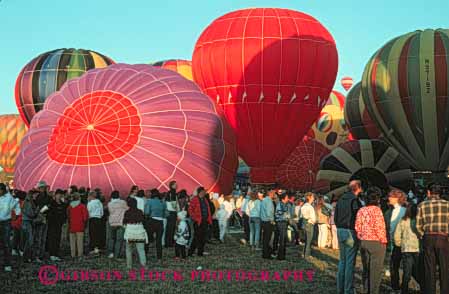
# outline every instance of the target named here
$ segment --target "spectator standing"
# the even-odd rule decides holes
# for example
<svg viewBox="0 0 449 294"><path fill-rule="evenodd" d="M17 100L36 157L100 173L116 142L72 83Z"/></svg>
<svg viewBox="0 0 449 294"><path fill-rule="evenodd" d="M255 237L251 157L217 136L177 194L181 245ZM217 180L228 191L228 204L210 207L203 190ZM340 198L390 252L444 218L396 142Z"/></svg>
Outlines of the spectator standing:
<svg viewBox="0 0 449 294"><path fill-rule="evenodd" d="M191 218L194 223L194 238L191 246L189 249L189 256L192 256L197 248L197 256L203 256L207 235L208 226L212 224L212 217L210 208L209 203L205 197L206 193L204 187L199 187L197 190L197 195L191 200L189 208L189 213Z"/></svg>
<svg viewBox="0 0 449 294"><path fill-rule="evenodd" d="M67 211L69 226L69 233L71 253L72 258L75 258L77 255L80 259L83 255L84 251L84 233L89 216L88 211L85 205L81 203L80 198L80 194L76 192L72 194L72 200L69 205Z"/></svg>
<svg viewBox="0 0 449 294"><path fill-rule="evenodd" d="M148 241L148 237L143 224L144 219L144 215L141 210L137 208L137 200L133 197L128 197L127 204L129 208L125 213L123 221L125 228L124 238L126 242L126 260L127 268L130 269L132 268L132 255L134 246L138 254L139 260L141 267L145 267L146 265L145 245Z"/></svg>
<svg viewBox="0 0 449 294"><path fill-rule="evenodd" d="M156 241L156 252L157 258L159 263L162 263L162 239L164 227L163 222L166 216L167 207L166 202L162 200L162 197L160 193L157 189L151 190L151 198L147 202L145 206L145 214L149 220L150 234L152 235L156 235L155 243ZM148 252L148 246L147 249Z"/></svg>
<svg viewBox="0 0 449 294"><path fill-rule="evenodd" d="M119 258L122 254L123 243L124 237L124 230L123 221L124 215L128 208L126 201L122 200L118 191L113 191L111 194L111 199L107 206L109 214L108 227L109 236L108 241L108 246L109 258Z"/></svg>
<svg viewBox="0 0 449 294"><path fill-rule="evenodd" d="M47 242L47 246L50 256L51 261L60 261L59 253L60 249L60 245L62 234L62 227L65 222L66 224L67 216L67 208L66 203L62 201L64 191L58 189L55 193L54 199L50 202L48 213L48 227Z"/></svg>
<svg viewBox="0 0 449 294"><path fill-rule="evenodd" d="M306 240L303 255L305 259L311 256L311 246L314 233L314 227L317 221L316 212L312 204L315 199L315 195L310 192L305 194L305 200L306 200L304 204L301 208L301 213L303 226L305 233Z"/></svg>
<svg viewBox="0 0 449 294"><path fill-rule="evenodd" d="M103 205L99 199L97 199L97 192L88 192L88 202L87 207L89 214L89 235L91 254L99 254L100 242L101 242L100 238L103 229L102 224L102 219L104 211L103 209Z"/></svg>

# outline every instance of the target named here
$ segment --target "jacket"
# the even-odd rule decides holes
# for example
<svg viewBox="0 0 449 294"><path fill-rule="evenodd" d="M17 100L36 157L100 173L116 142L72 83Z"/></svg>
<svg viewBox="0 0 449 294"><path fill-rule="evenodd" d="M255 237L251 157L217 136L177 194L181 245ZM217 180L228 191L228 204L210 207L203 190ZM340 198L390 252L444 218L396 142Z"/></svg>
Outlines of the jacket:
<svg viewBox="0 0 449 294"><path fill-rule="evenodd" d="M358 211L362 206L358 198L351 192L346 192L338 201L335 209L334 220L335 224L337 228L341 228L355 230L355 222Z"/></svg>
<svg viewBox="0 0 449 294"><path fill-rule="evenodd" d="M189 208L189 214L191 218L195 223L200 224L201 224L202 218L201 211L201 207L200 200L198 196L196 196L191 200ZM204 199L207 206L208 214L207 222L212 225L212 217L210 208L209 203L205 197Z"/></svg>
<svg viewBox="0 0 449 294"><path fill-rule="evenodd" d="M79 203L79 201L73 201L69 206L67 210L67 213L69 221L69 229L70 233L84 232L85 228L88 218L88 212L86 206L83 204Z"/></svg>
<svg viewBox="0 0 449 294"><path fill-rule="evenodd" d="M50 204L47 216L48 221L49 225L53 225L61 226L66 222L67 216L67 208L65 203L61 202L62 203L57 203L56 201L52 200Z"/></svg>
<svg viewBox="0 0 449 294"><path fill-rule="evenodd" d="M144 212L145 216L152 217L165 218L166 216L167 206L166 202L163 201L157 198L153 198L146 201Z"/></svg>
<svg viewBox="0 0 449 294"><path fill-rule="evenodd" d="M187 245L190 239L190 233L188 223L183 219L179 221L175 234L174 239L178 245L184 246Z"/></svg>
<svg viewBox="0 0 449 294"><path fill-rule="evenodd" d="M405 220L403 218L397 226L394 235L394 244L399 247L401 247L401 252L420 252L420 246L418 237L418 233L416 227L416 220L412 220L409 218Z"/></svg>
<svg viewBox="0 0 449 294"><path fill-rule="evenodd" d="M22 214L23 216L22 221L32 221L37 215L37 209L34 203L34 201L30 200L25 200L23 206Z"/></svg>
<svg viewBox="0 0 449 294"><path fill-rule="evenodd" d="M124 200L120 199L112 199L108 204L107 209L108 207L109 215L109 224L114 227L123 225L123 221L124 215L126 211L128 208L127 204Z"/></svg>

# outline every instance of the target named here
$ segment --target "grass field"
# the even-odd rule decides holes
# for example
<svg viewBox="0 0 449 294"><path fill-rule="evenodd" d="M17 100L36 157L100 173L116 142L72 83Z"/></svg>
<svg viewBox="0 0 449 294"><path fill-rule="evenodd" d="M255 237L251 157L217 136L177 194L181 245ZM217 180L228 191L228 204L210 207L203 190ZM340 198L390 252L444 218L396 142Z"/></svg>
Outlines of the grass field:
<svg viewBox="0 0 449 294"><path fill-rule="evenodd" d="M156 264L155 249L151 248L146 271L176 271L183 274L183 281L174 281L168 272L166 281L149 281L147 276L145 281L140 281L140 271L130 277L126 269L125 260L110 260L105 255L88 257L76 261L69 258L62 262L54 263L46 261L45 265L53 265L58 267L58 271L96 270L106 272L119 271L122 276L120 280L117 272L111 274L111 281L81 281L78 275L78 281L59 281L53 285L43 285L39 280L39 270L41 265L35 264L24 264L18 269L16 265L12 273L0 273L0 285L2 293L96 293L216 293L293 293L336 293L336 277L338 258L338 251L330 250L313 250L314 259L307 261L299 257L299 252L302 247L291 245L287 248L287 261L269 260L261 259L261 251L252 251L249 247L240 245L238 240L240 235L231 235L225 244L208 244L206 249L211 255L203 257L192 257L183 262L173 260L174 249L164 249L164 261L162 265ZM226 280L202 282L200 271L195 271L200 265L203 270L217 271L222 270L270 271L270 281L236 281L234 277L231 282ZM284 270L291 271L310 270L314 272L313 280L309 281L308 277L304 271L303 281L294 281L293 276L284 282L282 274ZM359 258L355 286L359 288L361 271ZM385 279L380 293L390 293ZM281 276L281 281L276 280L275 272L279 272ZM199 275L192 281L191 276L192 272Z"/></svg>

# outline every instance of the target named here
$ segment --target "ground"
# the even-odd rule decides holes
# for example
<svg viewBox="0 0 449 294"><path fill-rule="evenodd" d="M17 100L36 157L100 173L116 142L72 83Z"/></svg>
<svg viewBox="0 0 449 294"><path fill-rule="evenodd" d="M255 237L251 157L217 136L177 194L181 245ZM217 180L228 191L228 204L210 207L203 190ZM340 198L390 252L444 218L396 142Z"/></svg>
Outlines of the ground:
<svg viewBox="0 0 449 294"><path fill-rule="evenodd" d="M41 265L35 264L28 264L16 265L12 273L0 273L0 286L3 293L106 293L110 294L117 293L247 293L336 293L336 277L338 258L338 251L327 249L318 251L315 247L312 253L315 257L311 260L307 261L299 257L301 247L290 245L287 250L287 261L269 260L261 259L261 251L253 251L247 246L239 245L239 235L235 234L230 236L225 244L207 245L207 250L211 255L203 257L193 257L184 262L173 260L174 249L164 249L164 262L161 266L156 264L155 249L151 248L147 270L152 271L175 270L182 273L184 281L173 282L173 278L169 273L166 281L140 281L140 272L136 273L134 281L129 279L124 260L111 260L104 256L88 257L75 261L68 258L63 262L53 263L46 261L44 265L52 265L57 266L59 271L75 271L83 269L98 270L104 272L120 271L123 275L121 280L89 282L83 281L60 281L53 285L43 285L39 280L39 270ZM199 276L195 281L191 281L191 273L196 270L200 265L203 270L241 270L270 271L272 281L219 281L201 282ZM278 281L273 277L276 271L282 274L284 270L297 271L304 270L303 281L294 281L293 275L286 281ZM360 259L358 259L356 277L356 289L361 284L360 277L361 272ZM381 293L391 293L387 285L388 281L384 278ZM313 281L309 281L306 270L314 271Z"/></svg>

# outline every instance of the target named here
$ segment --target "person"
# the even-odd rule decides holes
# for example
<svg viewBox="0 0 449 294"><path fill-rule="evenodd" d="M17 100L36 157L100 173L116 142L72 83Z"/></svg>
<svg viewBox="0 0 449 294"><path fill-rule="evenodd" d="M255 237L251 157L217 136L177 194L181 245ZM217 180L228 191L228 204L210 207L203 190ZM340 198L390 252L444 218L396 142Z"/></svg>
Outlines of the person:
<svg viewBox="0 0 449 294"><path fill-rule="evenodd" d="M18 256L23 256L23 244L24 244L22 227L23 217L23 207L25 199L27 194L23 191L15 190L14 193L14 197L19 203L20 208L22 213L16 217L14 209L12 212L11 219L11 227L13 232L12 255L15 256L20 255Z"/></svg>
<svg viewBox="0 0 449 294"><path fill-rule="evenodd" d="M331 227L332 240L331 244L331 248L335 250L338 250L339 248L337 234L337 228L335 224L335 208L337 203L337 199L335 197L330 201L332 201L331 206L332 204L332 208L331 215L329 221L329 223Z"/></svg>
<svg viewBox="0 0 449 294"><path fill-rule="evenodd" d="M175 242L175 258L178 259L180 258L184 260L186 259L186 247L189 241L190 237L190 230L188 225L185 219L186 219L187 213L186 211L181 211L177 213L177 218L178 222L177 227L174 238Z"/></svg>
<svg viewBox="0 0 449 294"><path fill-rule="evenodd" d="M0 248L3 252L4 272L12 272L11 261L11 245L10 241L11 231L11 226L12 212L14 211L17 218L21 213L20 206L18 200L14 198L8 191L6 185L0 182Z"/></svg>
<svg viewBox="0 0 449 294"><path fill-rule="evenodd" d="M317 217L318 231L319 229L318 238L318 248L325 248L327 244L328 235L329 219L330 213L331 213L326 206L323 197L319 197L315 208L316 213Z"/></svg>
<svg viewBox="0 0 449 294"><path fill-rule="evenodd" d="M250 230L250 245L252 249L259 249L260 231L261 222L260 215L260 202L262 202L258 199L258 195L255 193L251 193L250 195L250 199L248 203L249 220Z"/></svg>
<svg viewBox="0 0 449 294"><path fill-rule="evenodd" d="M355 220L358 211L362 206L358 198L362 191L361 182L358 180L352 180L349 184L350 191L342 195L337 202L335 210L334 219L337 230L337 235L340 249L339 258L337 280L337 288L339 294L345 294L354 293L353 277L357 253L359 246L355 230ZM366 277L366 270L365 272L365 279Z"/></svg>
<svg viewBox="0 0 449 294"><path fill-rule="evenodd" d="M34 191L29 191L26 197L23 205L22 216L22 222L23 242L24 240L23 249L23 257L25 262L30 263L33 257L33 221L37 215L37 209L34 201L38 194Z"/></svg>
<svg viewBox="0 0 449 294"><path fill-rule="evenodd" d="M424 278L423 293L430 294L436 293L436 266L439 265L440 277L440 293L449 293L449 259L449 202L440 198L442 190L441 186L437 184L432 184L429 188L427 194L427 199L418 205L418 211L416 221L416 226L419 236L422 240L424 260Z"/></svg>
<svg viewBox="0 0 449 294"><path fill-rule="evenodd" d="M219 194L217 193L213 193L212 199L211 201L213 205L213 211L214 209L212 225L211 227L212 231L212 236L215 240L220 241L220 233L219 222L217 217L217 213L220 208L221 204L219 200L220 198Z"/></svg>
<svg viewBox="0 0 449 294"><path fill-rule="evenodd" d="M140 209L144 214L144 206L146 201L145 198L145 191L143 190L138 190L136 194L130 197L132 197L135 198L137 202L137 208Z"/></svg>
<svg viewBox="0 0 449 294"><path fill-rule="evenodd" d="M274 206L273 202L274 192L275 191L271 190L266 194L265 193L262 201L260 210L262 233L262 257L265 259L269 259L273 258L272 255L273 251L270 245L270 241L272 237L273 232L275 223L274 220Z"/></svg>
<svg viewBox="0 0 449 294"><path fill-rule="evenodd" d="M240 240L242 244L247 244L248 241L249 243L250 237L250 231L249 218L249 214L248 203L250 199L249 193L247 194L246 194L241 203L241 209L243 224L244 234L244 238Z"/></svg>
<svg viewBox="0 0 449 294"><path fill-rule="evenodd" d="M177 218L178 204L177 181L171 181L169 184L169 190L167 194L166 200L168 213L167 218L167 224L165 234L165 247L172 247L175 245L174 238L176 227Z"/></svg>
<svg viewBox="0 0 449 294"><path fill-rule="evenodd" d="M382 278L383 266L385 256L387 240L386 226L383 214L380 208L380 199L383 191L376 187L371 187L366 192L365 202L366 206L359 209L356 216L355 225L355 229L358 238L361 242L360 246L364 249L364 254L366 254L366 259L368 274L368 285L367 289L369 294L378 294L379 292Z"/></svg>
<svg viewBox="0 0 449 294"><path fill-rule="evenodd" d="M63 197L64 191L60 189L55 191L54 199L50 203L48 213L48 222L47 245L50 256L50 261L60 261L59 253L62 233L62 225L66 222L67 218L67 207L65 203L60 199Z"/></svg>
<svg viewBox="0 0 449 294"><path fill-rule="evenodd" d="M102 233L102 219L104 211L103 209L103 205L99 199L97 199L97 193L92 191L88 193L88 202L87 207L89 214L89 235L91 254L99 254L100 242L100 236Z"/></svg>
<svg viewBox="0 0 449 294"><path fill-rule="evenodd" d="M108 246L109 258L120 258L122 251L123 246L124 230L123 221L124 215L128 208L126 201L122 200L120 197L119 191L113 191L111 194L111 199L107 206L108 212L109 212L108 227L109 236L108 241Z"/></svg>
<svg viewBox="0 0 449 294"><path fill-rule="evenodd" d="M208 243L212 243L212 238L215 234L214 229L213 223L214 225L214 218L213 218L215 214L215 206L211 198L211 194L210 193L206 193L205 198L209 205L211 216L212 214L212 223L209 225L208 226L206 242Z"/></svg>
<svg viewBox="0 0 449 294"><path fill-rule="evenodd" d="M156 234L156 251L158 262L161 263L162 261L162 239L164 226L163 225L163 221L166 216L166 211L167 209L166 202L162 200L160 192L156 189L151 189L151 198L146 202L145 207L145 214L149 220L149 229L151 235ZM148 247L146 247L146 251L148 251Z"/></svg>
<svg viewBox="0 0 449 294"><path fill-rule="evenodd" d="M283 193L279 195L279 201L276 206L275 213L275 218L277 229L279 233L279 242L277 258L279 260L285 260L286 249L287 237L287 230L288 222L290 219L289 207L288 205L289 199L287 193Z"/></svg>
<svg viewBox="0 0 449 294"><path fill-rule="evenodd" d="M67 209L67 213L69 226L69 235L70 241L71 257L73 258L77 257L82 258L84 251L84 233L89 216L88 211L85 205L81 203L80 198L81 198L80 193L76 192L72 194L72 200L69 205Z"/></svg>
<svg viewBox="0 0 449 294"><path fill-rule="evenodd" d="M409 283L412 276L421 286L421 270L419 266L419 257L420 245L418 235L416 228L416 222L417 206L410 202L407 206L405 214L396 227L393 238L395 245L396 246L401 248L402 262L403 272L401 288L401 294L409 294Z"/></svg>
<svg viewBox="0 0 449 294"><path fill-rule="evenodd" d="M137 208L137 200L133 197L129 197L127 200L128 210L124 213L123 223L125 227L124 239L126 242L126 259L127 269L132 269L132 260L133 252L134 246L138 254L139 260L141 267L145 267L146 265L145 245L148 241L148 237L143 225L144 215L141 210Z"/></svg>
<svg viewBox="0 0 449 294"><path fill-rule="evenodd" d="M219 239L221 243L223 243L227 229L228 218L228 214L227 212L224 204L222 204L216 213L216 217L219 223Z"/></svg>
<svg viewBox="0 0 449 294"><path fill-rule="evenodd" d="M128 198L131 197L136 197L139 190L139 187L137 185L133 185L131 188Z"/></svg>
<svg viewBox="0 0 449 294"><path fill-rule="evenodd" d="M305 243L303 254L303 258L309 258L311 255L311 246L314 233L314 226L317 220L315 208L312 205L315 199L315 195L311 192L305 193L305 200L306 200L304 204L301 208L301 214L303 221L302 221L306 238Z"/></svg>
<svg viewBox="0 0 449 294"><path fill-rule="evenodd" d="M192 219L194 223L194 238L190 248L189 249L189 256L192 256L197 249L197 256L203 257L204 249L206 241L208 226L212 224L212 217L210 208L209 203L205 198L206 191L205 191L204 187L198 187L197 190L197 196L193 197L190 203L189 210L189 214Z"/></svg>
<svg viewBox="0 0 449 294"><path fill-rule="evenodd" d="M35 246L34 252L36 256L36 262L41 263L45 256L46 243L47 237L48 227L48 223L47 216L49 207L51 200L48 193L48 187L45 181L39 181L37 185L38 193L35 201L38 213L36 217L33 221L33 226L34 248Z"/></svg>
<svg viewBox="0 0 449 294"><path fill-rule="evenodd" d="M394 291L398 291L401 289L399 279L399 270L401 262L401 248L393 243L394 237L394 233L397 225L405 215L406 194L400 190L394 189L388 193L388 200L389 208L385 214L385 220L388 233L388 238L391 250L390 265L389 269L391 282L391 287Z"/></svg>

